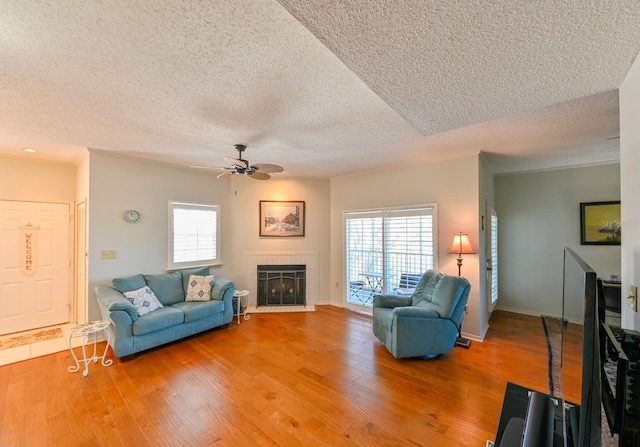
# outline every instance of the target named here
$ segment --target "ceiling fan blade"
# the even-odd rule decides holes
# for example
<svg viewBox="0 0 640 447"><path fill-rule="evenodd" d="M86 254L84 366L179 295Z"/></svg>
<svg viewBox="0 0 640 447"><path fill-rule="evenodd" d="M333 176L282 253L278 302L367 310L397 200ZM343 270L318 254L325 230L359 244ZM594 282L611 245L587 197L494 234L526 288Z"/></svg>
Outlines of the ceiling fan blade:
<svg viewBox="0 0 640 447"><path fill-rule="evenodd" d="M227 171L222 173L217 176L218 179L223 178L225 178L231 176L235 174L235 171Z"/></svg>
<svg viewBox="0 0 640 447"><path fill-rule="evenodd" d="M252 169L253 168L260 172L267 173L280 173L284 170L281 166L273 164L256 164L252 165Z"/></svg>
<svg viewBox="0 0 640 447"><path fill-rule="evenodd" d="M247 176L248 174L250 177L250 178L258 180L266 180L270 179L271 176L267 173L261 172L251 172L253 173L247 172Z"/></svg>
<svg viewBox="0 0 640 447"><path fill-rule="evenodd" d="M233 170L234 168L221 167L207 166L203 166L191 165L190 168L206 170Z"/></svg>
<svg viewBox="0 0 640 447"><path fill-rule="evenodd" d="M223 159L235 168L238 168L245 169L248 167L247 163L243 160L225 156Z"/></svg>

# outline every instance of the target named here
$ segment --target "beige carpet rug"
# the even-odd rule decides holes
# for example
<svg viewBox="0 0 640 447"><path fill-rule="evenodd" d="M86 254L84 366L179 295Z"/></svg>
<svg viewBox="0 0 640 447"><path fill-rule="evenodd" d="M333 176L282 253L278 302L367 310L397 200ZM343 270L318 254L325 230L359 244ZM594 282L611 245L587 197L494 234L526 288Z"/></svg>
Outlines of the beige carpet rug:
<svg viewBox="0 0 640 447"><path fill-rule="evenodd" d="M54 328L41 331L13 336L9 336L5 338L0 339L0 350L12 348L29 344L57 338L62 338L63 334L60 328Z"/></svg>

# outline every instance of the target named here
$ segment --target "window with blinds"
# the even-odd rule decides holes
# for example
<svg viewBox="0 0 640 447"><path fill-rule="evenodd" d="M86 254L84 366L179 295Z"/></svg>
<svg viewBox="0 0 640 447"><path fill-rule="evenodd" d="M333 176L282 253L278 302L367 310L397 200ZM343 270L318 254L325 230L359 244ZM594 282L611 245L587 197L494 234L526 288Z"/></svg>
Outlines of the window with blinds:
<svg viewBox="0 0 640 447"><path fill-rule="evenodd" d="M491 209L490 212L490 242L489 246L490 250L490 297L491 301L490 306L491 311L498 301L498 218L495 210Z"/></svg>
<svg viewBox="0 0 640 447"><path fill-rule="evenodd" d="M219 205L208 205L174 202L170 202L169 217L169 235L168 266L169 270L192 267L219 264L219 222Z"/></svg>
<svg viewBox="0 0 640 447"><path fill-rule="evenodd" d="M408 284L408 279L412 279L423 274L426 270L434 268L436 248L435 221L436 205L406 208L391 208L361 211L344 212L346 249L345 254L347 303L371 307L374 293L394 293L411 292L410 288L402 287L401 280Z"/></svg>

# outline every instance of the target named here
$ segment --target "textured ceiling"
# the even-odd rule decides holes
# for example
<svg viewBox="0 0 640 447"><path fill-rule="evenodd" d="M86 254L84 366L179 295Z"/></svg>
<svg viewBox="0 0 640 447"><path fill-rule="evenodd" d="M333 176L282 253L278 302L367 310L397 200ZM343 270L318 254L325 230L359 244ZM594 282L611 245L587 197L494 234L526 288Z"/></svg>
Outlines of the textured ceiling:
<svg viewBox="0 0 640 447"><path fill-rule="evenodd" d="M84 148L100 149L173 164L224 166L223 156L234 156L234 143L249 145L245 157L253 163L275 163L285 167L284 175L324 177L463 156L483 151L495 173L614 161L619 154L618 127L618 89L640 49L640 1L560 2L553 0L495 2L479 1L347 1L231 0L214 2L157 0L76 2L72 7L60 1L4 0L0 5L0 154L24 158L21 147L35 147L33 158L72 163Z"/></svg>

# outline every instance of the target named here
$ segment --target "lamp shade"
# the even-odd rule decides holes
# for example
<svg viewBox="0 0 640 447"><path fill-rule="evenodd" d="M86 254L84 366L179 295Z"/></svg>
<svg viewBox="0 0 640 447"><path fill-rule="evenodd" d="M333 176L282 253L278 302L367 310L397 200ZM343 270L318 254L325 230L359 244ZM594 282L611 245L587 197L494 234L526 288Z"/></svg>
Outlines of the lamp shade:
<svg viewBox="0 0 640 447"><path fill-rule="evenodd" d="M454 237L450 252L452 254L471 254L475 253L475 252L470 243L468 236L468 234L464 233L457 233Z"/></svg>

